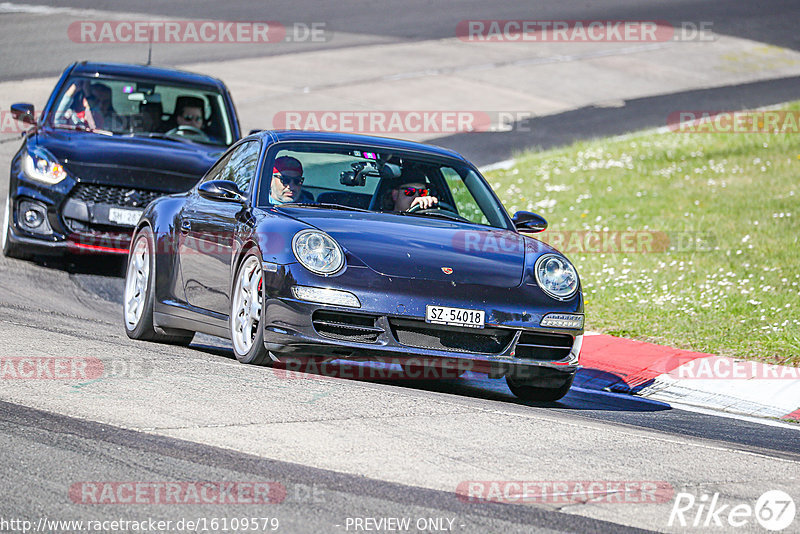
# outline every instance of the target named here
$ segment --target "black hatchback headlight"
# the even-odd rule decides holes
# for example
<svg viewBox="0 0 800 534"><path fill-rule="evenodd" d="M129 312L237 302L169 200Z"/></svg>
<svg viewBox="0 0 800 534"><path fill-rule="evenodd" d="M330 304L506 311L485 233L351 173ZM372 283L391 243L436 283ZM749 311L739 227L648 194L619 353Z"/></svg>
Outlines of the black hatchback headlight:
<svg viewBox="0 0 800 534"><path fill-rule="evenodd" d="M67 173L57 159L48 151L41 147L37 147L28 152L23 158L22 165L22 169L26 177L33 180L45 183L50 185L54 185L62 181L67 177Z"/></svg>

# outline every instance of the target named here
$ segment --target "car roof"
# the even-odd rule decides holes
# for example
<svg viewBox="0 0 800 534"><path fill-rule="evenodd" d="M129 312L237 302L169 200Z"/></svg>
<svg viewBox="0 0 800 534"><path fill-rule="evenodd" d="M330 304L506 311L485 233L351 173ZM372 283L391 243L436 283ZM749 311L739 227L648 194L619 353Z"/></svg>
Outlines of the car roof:
<svg viewBox="0 0 800 534"><path fill-rule="evenodd" d="M443 156L457 159L464 162L468 162L462 155L452 150L428 144L391 138L351 133L327 132L300 130L264 130L254 135L254 137L270 137L273 142L318 142L363 144L371 147L420 152L432 155Z"/></svg>
<svg viewBox="0 0 800 534"><path fill-rule="evenodd" d="M167 68L133 64L90 62L84 61L75 64L71 73L77 75L95 76L128 77L142 79L157 82L171 82L183 85L201 86L210 88L225 89L223 82L210 76Z"/></svg>

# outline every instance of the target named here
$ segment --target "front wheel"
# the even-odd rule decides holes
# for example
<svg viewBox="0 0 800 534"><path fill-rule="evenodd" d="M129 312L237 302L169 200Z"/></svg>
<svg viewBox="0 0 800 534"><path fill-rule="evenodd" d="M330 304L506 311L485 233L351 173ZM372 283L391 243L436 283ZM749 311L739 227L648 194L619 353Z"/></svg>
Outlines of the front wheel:
<svg viewBox="0 0 800 534"><path fill-rule="evenodd" d="M123 308L123 320L127 336L132 339L184 345L190 344L194 336L194 332L180 330L167 334L156 332L153 323L153 308L155 288L155 250L153 233L149 226L145 226L135 237L129 254L126 275Z"/></svg>
<svg viewBox="0 0 800 534"><path fill-rule="evenodd" d="M12 243L10 238L12 214L11 213L11 201L10 196L7 199L3 221L0 237L2 241L2 251L4 256L11 258L25 259L24 255L20 253L19 248Z"/></svg>
<svg viewBox="0 0 800 534"><path fill-rule="evenodd" d="M568 392L574 380L574 372L565 381L562 385L555 387L538 387L536 381L525 381L506 376L506 381L510 390L514 395L522 400L529 401L548 402L556 401L564 397Z"/></svg>
<svg viewBox="0 0 800 534"><path fill-rule="evenodd" d="M263 302L262 292L263 276L260 256L255 252L250 252L241 264L236 274L232 288L231 311L229 318L229 324L235 357L242 363L260 365L270 365L272 360L264 344L264 335L261 326L261 321Z"/></svg>

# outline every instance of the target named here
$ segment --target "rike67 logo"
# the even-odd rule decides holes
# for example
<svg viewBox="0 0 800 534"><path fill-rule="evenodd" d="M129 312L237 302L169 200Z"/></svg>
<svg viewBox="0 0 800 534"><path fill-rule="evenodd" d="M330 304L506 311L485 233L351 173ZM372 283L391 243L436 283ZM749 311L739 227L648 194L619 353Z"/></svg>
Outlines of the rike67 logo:
<svg viewBox="0 0 800 534"><path fill-rule="evenodd" d="M763 528L769 531L782 531L794 523L796 506L791 496L780 490L770 490L761 495L754 504L748 503L724 502L719 493L696 495L685 492L677 492L668 521L669 527L722 529L727 532L732 528L750 527L752 529L756 522Z"/></svg>

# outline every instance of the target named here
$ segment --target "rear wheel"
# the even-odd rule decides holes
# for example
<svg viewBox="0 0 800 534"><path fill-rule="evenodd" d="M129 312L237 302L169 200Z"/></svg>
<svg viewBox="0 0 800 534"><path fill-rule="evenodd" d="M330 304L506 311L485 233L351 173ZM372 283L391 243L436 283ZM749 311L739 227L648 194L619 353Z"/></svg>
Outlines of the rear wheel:
<svg viewBox="0 0 800 534"><path fill-rule="evenodd" d="M142 230L135 235L129 256L126 274L123 308L123 317L126 333L130 339L186 345L190 344L194 336L194 332L181 330L171 331L167 333L156 332L153 323L153 309L156 277L155 272L155 250L153 234L149 226L145 226Z"/></svg>
<svg viewBox="0 0 800 534"><path fill-rule="evenodd" d="M238 361L248 364L263 365L269 365L273 362L264 344L264 335L261 326L261 320L263 303L262 290L263 276L261 258L256 252L250 252L241 264L235 277L232 289L231 308L229 319L229 326L234 349L234 353Z"/></svg>
<svg viewBox="0 0 800 534"><path fill-rule="evenodd" d="M529 401L548 402L559 400L567 394L574 380L574 372L565 381L562 385L554 387L541 387L536 385L542 382L515 379L506 375L506 381L509 388L514 395L523 400Z"/></svg>

